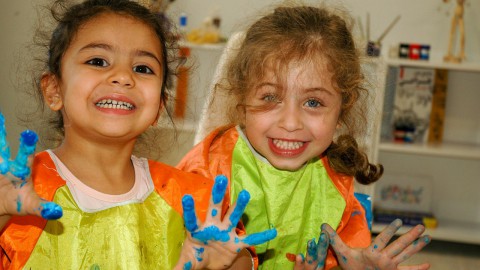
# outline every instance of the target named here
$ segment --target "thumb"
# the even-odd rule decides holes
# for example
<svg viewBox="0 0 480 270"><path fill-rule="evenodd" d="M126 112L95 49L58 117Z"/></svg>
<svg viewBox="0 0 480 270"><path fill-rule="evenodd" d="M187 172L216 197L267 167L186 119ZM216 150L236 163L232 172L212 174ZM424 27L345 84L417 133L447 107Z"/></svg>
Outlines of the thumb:
<svg viewBox="0 0 480 270"><path fill-rule="evenodd" d="M59 219L63 214L63 210L59 205L54 202L48 201L40 197L31 189L25 194L17 196L17 212L25 212L28 214L39 216L45 219L50 220Z"/></svg>

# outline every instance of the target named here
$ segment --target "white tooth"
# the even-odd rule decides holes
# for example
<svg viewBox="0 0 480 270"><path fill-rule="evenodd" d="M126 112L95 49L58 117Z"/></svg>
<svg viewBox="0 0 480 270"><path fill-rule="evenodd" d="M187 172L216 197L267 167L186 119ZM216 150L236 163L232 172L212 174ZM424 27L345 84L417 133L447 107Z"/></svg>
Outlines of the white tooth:
<svg viewBox="0 0 480 270"><path fill-rule="evenodd" d="M114 100L111 102L115 105L117 105L117 101L115 100Z"/></svg>

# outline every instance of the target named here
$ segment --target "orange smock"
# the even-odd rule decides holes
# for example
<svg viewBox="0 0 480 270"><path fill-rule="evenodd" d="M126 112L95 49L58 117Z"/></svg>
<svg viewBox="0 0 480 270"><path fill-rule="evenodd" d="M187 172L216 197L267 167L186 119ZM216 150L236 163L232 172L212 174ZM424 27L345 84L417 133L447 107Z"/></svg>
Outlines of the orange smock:
<svg viewBox="0 0 480 270"><path fill-rule="evenodd" d="M308 240L319 237L321 224L327 223L333 227L345 243L352 247L367 247L371 241L371 237L365 216L365 211L359 202L354 196L354 181L353 177L337 173L330 167L326 157L312 159L300 169L294 172L278 170L271 165L255 151L238 127L226 127L218 129L210 134L184 157L177 167L183 170L212 178L219 174L224 174L231 180L229 189L230 193L230 202L235 201L238 194L243 188L251 192L251 200L246 209L242 220L248 234L259 232L274 226L277 230L277 237L269 242L255 247L259 260L259 269L292 269L294 263L287 259L286 254L292 254L305 253ZM330 249L326 261L326 269L330 269L339 263Z"/></svg>
<svg viewBox="0 0 480 270"><path fill-rule="evenodd" d="M209 202L212 182L200 176L183 172L164 164L148 160L149 170L155 188L142 203L128 203L92 213L83 212L76 203L65 182L59 175L53 161L47 152L41 152L35 156L32 178L35 190L41 197L59 204L63 209L63 215L60 219L48 221L36 216L13 216L3 230L0 237L0 245L2 249L0 256L0 268L13 269L172 269L178 260L185 236L185 231L183 223L181 202L183 194L191 194L194 198L198 216L204 220Z"/></svg>

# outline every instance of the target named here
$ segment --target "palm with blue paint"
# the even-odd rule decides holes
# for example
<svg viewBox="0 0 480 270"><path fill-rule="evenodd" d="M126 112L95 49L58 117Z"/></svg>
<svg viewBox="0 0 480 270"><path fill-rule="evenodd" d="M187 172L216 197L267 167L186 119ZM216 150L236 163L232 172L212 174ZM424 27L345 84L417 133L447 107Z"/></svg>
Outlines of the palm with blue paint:
<svg viewBox="0 0 480 270"><path fill-rule="evenodd" d="M250 246L254 246L268 241L276 237L277 231L273 229L258 233L244 236L237 235L236 231L236 227L250 199L249 193L244 190L240 192L237 201L234 206L229 209L223 219L221 217L223 200L228 184L228 180L225 176L221 175L216 177L211 196L210 204L205 222L201 223L196 216L193 198L189 195L183 196L182 203L184 212L183 216L188 235L184 243L181 257L176 269L226 269L232 265L241 251Z"/></svg>
<svg viewBox="0 0 480 270"><path fill-rule="evenodd" d="M34 191L30 176L34 153L38 137L33 131L27 130L21 133L19 149L16 158L12 160L10 157L9 145L6 139L5 120L2 114L0 114L0 208L0 226L1 228L11 215L25 215L30 214L40 216L47 219L56 219L62 216L62 209L57 204L43 200Z"/></svg>
<svg viewBox="0 0 480 270"><path fill-rule="evenodd" d="M359 269L363 270L368 269L372 270L376 269L389 270L395 270L399 269L408 270L422 270L429 269L429 264L425 263L417 265L407 266L401 266L399 265L419 251L431 241L431 238L427 235L422 236L425 229L423 225L417 225L394 241L389 244L390 241L402 224L401 220L397 219L387 226L373 241L369 247L365 248L351 248L346 245L332 228L327 224L322 224L322 229L328 233L330 238L330 243L337 256L340 266L344 269Z"/></svg>

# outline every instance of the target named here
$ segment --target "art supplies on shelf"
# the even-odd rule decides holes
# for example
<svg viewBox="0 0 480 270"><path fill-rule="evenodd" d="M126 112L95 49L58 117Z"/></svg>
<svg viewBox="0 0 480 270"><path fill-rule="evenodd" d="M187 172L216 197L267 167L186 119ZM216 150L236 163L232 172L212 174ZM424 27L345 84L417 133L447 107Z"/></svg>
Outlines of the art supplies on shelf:
<svg viewBox="0 0 480 270"><path fill-rule="evenodd" d="M382 124L381 136L383 141L390 141L412 143L438 143L442 141L443 127L445 112L446 96L448 77L448 71L439 69L401 66L396 67L390 66L388 69Z"/></svg>
<svg viewBox="0 0 480 270"><path fill-rule="evenodd" d="M404 225L415 226L413 225L422 224L431 228L437 227L437 222L432 212L432 177L425 175L414 175L395 173L388 173L383 176L381 181L377 182L375 188L375 196L373 215L374 222L383 223L389 223L396 219L401 219Z"/></svg>
<svg viewBox="0 0 480 270"><path fill-rule="evenodd" d="M374 217L373 221L376 223L389 224L395 220L400 219L405 226L415 226L419 224L423 225L427 228L436 228L438 224L437 219L430 213L424 213L403 211L399 211L380 209L375 208L373 213L373 217Z"/></svg>

